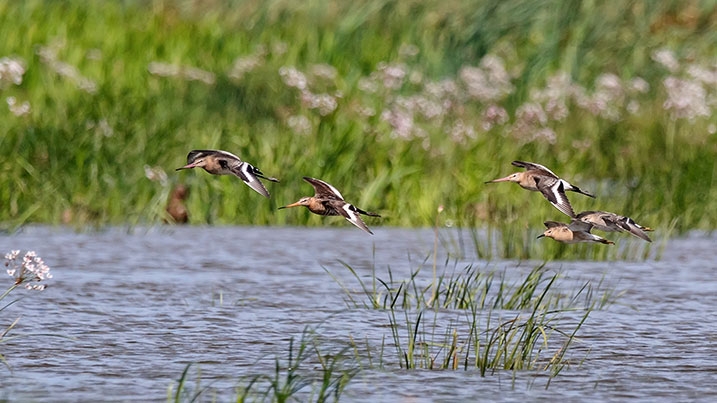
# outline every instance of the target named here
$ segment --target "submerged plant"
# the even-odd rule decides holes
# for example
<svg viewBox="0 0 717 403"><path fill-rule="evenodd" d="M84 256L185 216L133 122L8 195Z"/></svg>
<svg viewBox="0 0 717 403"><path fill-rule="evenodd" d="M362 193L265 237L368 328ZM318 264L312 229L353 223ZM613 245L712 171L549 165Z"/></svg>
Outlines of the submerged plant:
<svg viewBox="0 0 717 403"><path fill-rule="evenodd" d="M267 374L249 374L241 377L235 390L237 402L256 401L286 402L291 401L313 401L317 402L338 401L345 388L360 369L349 354L350 346L326 353L320 345L319 336L312 330L306 327L298 341L292 335L290 339L286 359L274 358L274 372ZM167 400L177 403L198 401L207 395L218 394L211 384L202 387L199 370L194 386L190 385L189 370L193 364L189 363L185 368L179 380L169 387Z"/></svg>
<svg viewBox="0 0 717 403"><path fill-rule="evenodd" d="M326 354L320 350L319 337L312 329L305 328L297 344L293 336L289 341L288 358L284 361L275 356L275 373L268 375L263 374L246 377L250 382L240 391L238 400L255 399L283 402L291 400L324 402L330 399L337 401L350 380L358 373L358 367L350 361L349 346L345 347L337 351ZM307 398L305 391L308 386L312 388ZM320 368L318 372L307 367L317 367L317 363Z"/></svg>

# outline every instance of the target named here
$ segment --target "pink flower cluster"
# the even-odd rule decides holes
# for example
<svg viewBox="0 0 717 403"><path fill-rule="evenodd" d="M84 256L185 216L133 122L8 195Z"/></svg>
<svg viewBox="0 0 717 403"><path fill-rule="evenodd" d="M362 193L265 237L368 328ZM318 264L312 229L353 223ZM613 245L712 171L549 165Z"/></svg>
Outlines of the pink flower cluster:
<svg viewBox="0 0 717 403"><path fill-rule="evenodd" d="M342 96L340 92L336 91L332 94L326 92L316 93L309 88L311 81L320 82L326 86L331 87L336 76L336 70L331 66L322 64L312 66L311 70L312 74L311 80L305 73L292 66L284 66L279 69L279 75L286 86L292 88L299 90L299 98L302 106L310 110L316 110L322 116L326 116L332 114L339 106L338 101Z"/></svg>
<svg viewBox="0 0 717 403"><path fill-rule="evenodd" d="M67 79L75 85L79 89L88 93L93 94L97 92L98 86L96 82L82 75L78 68L70 64L60 60L57 54L58 46L40 46L37 51L37 53L42 63L50 67L58 75Z"/></svg>
<svg viewBox="0 0 717 403"><path fill-rule="evenodd" d="M20 261L20 250L13 250L5 255L5 265L7 274L15 280L15 285L19 285L24 284L26 289L35 290L44 290L47 284L32 284L51 278L50 268L46 265L41 257L37 256L34 251L27 251Z"/></svg>
<svg viewBox="0 0 717 403"><path fill-rule="evenodd" d="M164 77L179 77L186 81L199 81L208 85L213 85L216 81L215 73L191 66L184 66L158 62L151 62L148 66L148 71L153 75Z"/></svg>
<svg viewBox="0 0 717 403"><path fill-rule="evenodd" d="M0 60L0 89L4 86L13 84L16 85L21 85L26 70L24 64L21 60L13 58L3 57Z"/></svg>
<svg viewBox="0 0 717 403"><path fill-rule="evenodd" d="M433 141L448 139L458 144L468 143L486 135L501 135L523 144L535 142L551 144L557 142L560 125L570 118L581 119L586 115L611 122L617 122L652 109L644 108L659 99L668 119L694 121L709 118L717 101L717 64L706 65L682 60L670 50L660 49L651 54L653 65L663 71L663 76L651 83L636 75L624 77L609 71L599 74L593 82L579 83L567 72L557 71L546 79L544 84L527 89L527 99L521 104L515 105L515 94L522 67L520 60L505 60L497 54L487 54L479 63L460 67L454 76L432 80L410 63L421 51L416 45L404 44L399 51L398 60L377 63L374 70L356 79L353 86L331 65L322 63L310 65L303 69L293 66L283 66L278 69L278 77L285 86L296 94L296 105L280 109L284 124L297 135L310 135L323 117L345 114L366 131L385 135L392 139L419 140L428 149ZM238 83L249 73L262 68L272 68L267 64L286 51L288 45L281 43L271 48L260 46L253 53L236 58L226 76ZM153 62L149 67L150 74L198 80L214 84L214 75L199 69ZM40 54L42 59L51 59L52 53L42 47ZM709 133L717 132L717 125L709 124ZM514 51L501 54L513 55ZM589 145L581 142L581 148Z"/></svg>
<svg viewBox="0 0 717 403"><path fill-rule="evenodd" d="M12 85L21 85L23 81L23 77L26 71L25 66L22 60L13 58L3 57L0 60L0 89L8 87ZM20 102L13 96L8 96L6 100L9 110L16 116L21 116L28 115L31 109L29 101Z"/></svg>

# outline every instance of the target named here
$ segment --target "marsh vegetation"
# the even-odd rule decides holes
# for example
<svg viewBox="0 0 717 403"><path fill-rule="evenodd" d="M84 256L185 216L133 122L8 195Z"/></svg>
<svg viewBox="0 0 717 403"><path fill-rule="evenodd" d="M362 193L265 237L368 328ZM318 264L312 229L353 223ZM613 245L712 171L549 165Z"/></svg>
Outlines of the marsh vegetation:
<svg viewBox="0 0 717 403"><path fill-rule="evenodd" d="M305 174L339 184L360 205L373 205L384 218L370 225L430 227L435 209L442 204L453 226L494 229L512 239L514 251L527 247L522 232L558 215L534 195L506 186L487 187L483 182L508 172L514 158L540 162L598 195L597 200L574 200L576 210L603 209L624 214L657 228L663 235L692 228L713 229L717 223L714 188L717 126L712 116L717 91L713 55L715 14L705 2L568 2L565 13L553 13L557 2L489 1L436 1L302 2L278 1L234 2L6 2L0 8L2 75L0 94L8 107L1 112L2 145L0 219L6 229L32 222L92 225L161 223L171 186L180 182L191 188L187 202L191 223L274 225L327 225L309 214L276 214L275 208L292 200L304 190L300 178ZM228 149L283 180L271 186L272 201L261 200L231 179L173 172L192 148Z"/></svg>
<svg viewBox="0 0 717 403"><path fill-rule="evenodd" d="M116 225L151 226L167 220L165 206L174 186L190 189L185 202L191 224L266 226L347 225L305 213L278 214L276 210L306 192L301 176L317 177L337 185L356 203L382 215L366 222L379 235L381 226L435 228L434 250L424 260L410 262L409 276L398 276L389 264L375 261L367 278L362 266L347 260L326 269L348 308L370 315L381 313L387 333L380 341L349 337L323 345L321 329L307 327L274 356L274 370L240 375L236 400L338 399L360 371L450 370L475 371L482 377L497 371L544 373L550 381L586 354L571 355L573 343L592 313L614 303L621 291L599 281L567 281L561 272L544 267L551 259L637 260L660 255L668 237L694 229L713 230L717 225L717 132L713 115L717 97L717 69L714 58L717 17L711 2L582 1L409 1L371 0L363 2L295 1L91 2L69 0L60 2L18 1L0 3L0 97L6 107L0 108L0 230L12 230L33 223L107 227ZM509 186L488 186L483 182L510 173L513 159L541 162L598 197L572 199L576 212L599 209L627 215L654 228L655 248L623 236L615 247L571 246L536 241L545 220L565 219L540 197ZM282 179L268 185L272 199L263 199L231 177L213 178L203 172L175 172L191 149L226 149ZM202 363L191 363L170 387L167 400L188 401L210 396L214 388L190 377ZM492 261L498 258L532 260L533 270L516 277ZM473 249L477 262L464 259L464 250Z"/></svg>

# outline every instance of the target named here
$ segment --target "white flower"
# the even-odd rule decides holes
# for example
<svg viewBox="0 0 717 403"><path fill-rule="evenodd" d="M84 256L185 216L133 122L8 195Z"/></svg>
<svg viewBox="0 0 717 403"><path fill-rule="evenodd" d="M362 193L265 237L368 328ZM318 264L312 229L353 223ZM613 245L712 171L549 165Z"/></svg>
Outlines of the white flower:
<svg viewBox="0 0 717 403"><path fill-rule="evenodd" d="M425 84L424 88L424 92L428 95L432 97L437 99L441 99L453 97L456 97L458 93L458 87L455 81L449 79L445 79L438 82L429 82Z"/></svg>
<svg viewBox="0 0 717 403"><path fill-rule="evenodd" d="M675 55L671 50L665 49L661 49L652 53L651 58L665 67L669 71L675 73L679 68L679 63Z"/></svg>
<svg viewBox="0 0 717 403"><path fill-rule="evenodd" d="M635 77L637 78L632 79L629 85L629 87L632 91L640 93L646 93L649 91L650 87L649 83L647 81L640 77Z"/></svg>
<svg viewBox="0 0 717 403"><path fill-rule="evenodd" d="M476 138L476 133L473 127L465 124L462 120L457 120L449 130L450 137L455 143L464 144L467 140Z"/></svg>
<svg viewBox="0 0 717 403"><path fill-rule="evenodd" d="M158 62L150 62L148 66L148 70L150 74L165 77L175 77L183 79L187 81L199 81L209 85L215 84L216 78L214 73L198 68L190 66L182 66ZM90 89L94 88L95 84L89 80L79 80L82 84L79 86L84 87L91 87L86 91L91 92Z"/></svg>
<svg viewBox="0 0 717 403"><path fill-rule="evenodd" d="M179 75L181 70L179 66L174 65L166 63L156 62L150 62L148 66L148 70L150 74L159 76L164 77L174 77Z"/></svg>
<svg viewBox="0 0 717 403"><path fill-rule="evenodd" d="M405 139L412 139L414 132L414 121L412 113L411 113L399 108L393 108L395 109L384 110L381 114L381 119L388 122L392 129L392 136Z"/></svg>
<svg viewBox="0 0 717 403"><path fill-rule="evenodd" d="M514 88L510 81L510 77L504 67L502 59L492 55L487 55L481 60L480 67L464 66L459 72L459 76L466 86L467 91L470 96L482 102L487 102L498 101L513 92Z"/></svg>
<svg viewBox="0 0 717 403"><path fill-rule="evenodd" d="M302 115L292 115L287 120L287 124L291 130L300 135L306 135L310 134L312 129L312 125L310 121L306 116Z"/></svg>
<svg viewBox="0 0 717 403"><path fill-rule="evenodd" d="M314 77L324 79L330 81L335 80L338 74L336 68L330 65L326 64L316 64L311 67L311 71Z"/></svg>
<svg viewBox="0 0 717 403"><path fill-rule="evenodd" d="M205 83L203 84L212 85L216 82L216 78L215 74L209 71L194 67L189 66L185 66L182 68L183 74L183 79L190 81L199 81Z"/></svg>
<svg viewBox="0 0 717 403"><path fill-rule="evenodd" d="M541 105L534 103L528 102L523 104L518 107L515 113L516 119L530 125L545 125L548 119Z"/></svg>
<svg viewBox="0 0 717 403"><path fill-rule="evenodd" d="M399 48L398 52L400 56L405 57L414 57L419 54L420 50L416 45L411 44L407 44L403 43Z"/></svg>
<svg viewBox="0 0 717 403"><path fill-rule="evenodd" d="M5 254L7 270L7 274L15 279L15 285L19 285L25 283L25 288L33 290L44 290L47 285L35 285L27 284L30 282L40 282L47 279L52 278L49 266L46 265L41 257L37 256L34 251L29 251L23 256L22 261L18 266L17 260L20 250L13 250L9 253Z"/></svg>
<svg viewBox="0 0 717 403"><path fill-rule="evenodd" d="M243 57L236 58L231 69L228 74L230 78L237 80L241 80L245 74L254 70L258 68L264 64L264 55L261 53L257 54L254 54Z"/></svg>
<svg viewBox="0 0 717 403"><path fill-rule="evenodd" d="M18 59L14 59L6 57L2 57L4 58L0 58L0 87L2 87L3 83L9 83L19 85L22 83L23 77L26 70L22 61Z"/></svg>
<svg viewBox="0 0 717 403"><path fill-rule="evenodd" d="M667 98L663 104L664 109L671 112L673 118L685 118L689 120L693 120L697 117L701 116L705 117L710 116L711 112L707 99L707 94L705 89L700 82L693 80L685 80L671 76L662 81L667 93Z"/></svg>
<svg viewBox="0 0 717 403"><path fill-rule="evenodd" d="M320 115L324 116L328 115L336 110L338 106L338 102L334 96L327 94L314 94L309 91L303 91L301 95L301 99L303 104L307 107L311 109L317 109Z"/></svg>
<svg viewBox="0 0 717 403"><path fill-rule="evenodd" d="M399 89L403 85L403 81L407 73L407 67L402 64L393 64L379 63L377 70L382 73L382 79L384 87L390 89Z"/></svg>
<svg viewBox="0 0 717 403"><path fill-rule="evenodd" d="M306 90L308 84L306 76L300 71L294 67L282 67L279 69L279 73L283 81L287 86L299 89L300 90Z"/></svg>
<svg viewBox="0 0 717 403"><path fill-rule="evenodd" d="M483 112L482 119L482 126L483 130L487 131L491 129L497 125L503 125L508 122L509 118L508 114L506 110L500 106L494 104L490 104Z"/></svg>
<svg viewBox="0 0 717 403"><path fill-rule="evenodd" d="M16 116L23 116L29 114L31 109L30 104L27 100L23 102L18 104L16 98L11 96L5 99L8 105L9 110Z"/></svg>
<svg viewBox="0 0 717 403"><path fill-rule="evenodd" d="M155 167L150 166L145 164L144 167L145 172L145 176L151 181L158 182L163 186L168 185L168 177L165 171L159 166Z"/></svg>
<svg viewBox="0 0 717 403"><path fill-rule="evenodd" d="M6 254L5 255L5 259L9 260L13 260L17 258L19 256L20 250L12 250L12 251Z"/></svg>
<svg viewBox="0 0 717 403"><path fill-rule="evenodd" d="M358 89L364 92L369 93L376 93L378 90L378 85L375 79L376 78L372 76L368 78L364 77L360 78L357 84Z"/></svg>

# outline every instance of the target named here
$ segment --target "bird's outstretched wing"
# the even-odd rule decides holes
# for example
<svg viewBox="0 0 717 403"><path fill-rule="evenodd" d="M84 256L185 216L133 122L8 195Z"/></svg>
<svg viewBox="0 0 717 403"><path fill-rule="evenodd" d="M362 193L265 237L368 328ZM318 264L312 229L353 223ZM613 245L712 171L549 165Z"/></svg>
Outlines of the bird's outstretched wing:
<svg viewBox="0 0 717 403"><path fill-rule="evenodd" d="M321 199L345 200L344 199L340 192L333 186L321 180L313 178L307 177L302 178L309 183L314 187L315 191L315 197Z"/></svg>
<svg viewBox="0 0 717 403"><path fill-rule="evenodd" d="M258 176L263 176L257 168L248 163L247 163L240 160L231 162L229 168L232 173L238 177L251 188L260 194L268 198L270 196L268 191L258 178Z"/></svg>
<svg viewBox="0 0 717 403"><path fill-rule="evenodd" d="M574 218L575 214L565 192L563 181L559 179L552 178L545 176L536 176L535 178L536 186L538 189L549 202L560 211L572 218Z"/></svg>
<svg viewBox="0 0 717 403"><path fill-rule="evenodd" d="M359 228L370 234L374 234L365 224L360 217L358 209L354 206L348 203L344 203L342 207L339 210L342 216L348 221Z"/></svg>
<svg viewBox="0 0 717 403"><path fill-rule="evenodd" d="M568 224L568 229L575 232L585 232L589 233L593 226L593 224L591 223L576 219L573 219L569 225Z"/></svg>
<svg viewBox="0 0 717 403"><path fill-rule="evenodd" d="M546 167L540 164L536 163L521 161L512 161L512 165L519 167L525 168L527 170L535 170L542 171L556 178L558 177L556 174Z"/></svg>

